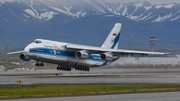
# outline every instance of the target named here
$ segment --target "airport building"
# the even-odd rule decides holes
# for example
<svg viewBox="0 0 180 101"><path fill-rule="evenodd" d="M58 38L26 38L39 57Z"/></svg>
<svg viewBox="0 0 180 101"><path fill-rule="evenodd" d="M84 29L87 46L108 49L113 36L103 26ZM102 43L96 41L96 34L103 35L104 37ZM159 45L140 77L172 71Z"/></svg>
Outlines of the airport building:
<svg viewBox="0 0 180 101"><path fill-rule="evenodd" d="M130 57L132 56L124 57L121 58L114 64L119 65L130 65L145 66L167 66L180 67L180 55L175 55L173 56L161 57L155 56L157 57L150 56L152 57ZM155 48L156 41L155 36L151 36L149 40L150 47L150 51L154 52Z"/></svg>
<svg viewBox="0 0 180 101"><path fill-rule="evenodd" d="M120 58L118 62L117 61L117 65L130 65L145 66L180 66L180 55L176 55L175 57L124 57Z"/></svg>
<svg viewBox="0 0 180 101"><path fill-rule="evenodd" d="M155 36L151 36L149 40L150 47L150 51L153 52L154 52L155 48L156 41Z"/></svg>

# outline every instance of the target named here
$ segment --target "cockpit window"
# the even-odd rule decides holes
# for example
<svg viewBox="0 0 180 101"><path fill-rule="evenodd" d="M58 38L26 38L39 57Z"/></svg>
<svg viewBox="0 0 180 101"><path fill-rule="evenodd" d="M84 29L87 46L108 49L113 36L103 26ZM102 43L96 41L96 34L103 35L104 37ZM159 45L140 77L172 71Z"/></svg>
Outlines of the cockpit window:
<svg viewBox="0 0 180 101"><path fill-rule="evenodd" d="M34 43L41 43L41 41L39 40L35 40Z"/></svg>

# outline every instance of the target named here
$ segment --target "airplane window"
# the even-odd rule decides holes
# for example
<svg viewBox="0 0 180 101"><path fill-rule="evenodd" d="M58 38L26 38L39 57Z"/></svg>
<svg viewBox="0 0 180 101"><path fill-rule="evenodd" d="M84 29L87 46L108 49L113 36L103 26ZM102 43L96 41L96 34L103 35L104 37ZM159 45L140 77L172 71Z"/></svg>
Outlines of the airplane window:
<svg viewBox="0 0 180 101"><path fill-rule="evenodd" d="M40 40L36 40L33 42L37 43L41 43L41 41Z"/></svg>

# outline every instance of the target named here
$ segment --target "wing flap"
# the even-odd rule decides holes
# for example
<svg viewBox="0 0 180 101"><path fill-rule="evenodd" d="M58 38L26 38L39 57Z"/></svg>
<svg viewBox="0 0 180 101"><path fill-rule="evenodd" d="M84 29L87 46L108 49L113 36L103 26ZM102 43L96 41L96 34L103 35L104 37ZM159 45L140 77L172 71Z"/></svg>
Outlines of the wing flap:
<svg viewBox="0 0 180 101"><path fill-rule="evenodd" d="M114 54L123 54L121 55L125 54L126 55L131 54L146 55L169 55L170 53L155 52L141 51L128 50L120 49L108 49L97 47L87 46L81 45L71 44L67 44L66 47L67 49L80 50L85 50L91 53L92 54L99 54L107 52L112 52Z"/></svg>
<svg viewBox="0 0 180 101"><path fill-rule="evenodd" d="M68 49L82 50L93 51L97 51L101 52L100 51L105 52L108 51L106 52L110 51L113 51L113 49L106 49L98 47L88 46L81 45L71 44L67 44L66 47Z"/></svg>

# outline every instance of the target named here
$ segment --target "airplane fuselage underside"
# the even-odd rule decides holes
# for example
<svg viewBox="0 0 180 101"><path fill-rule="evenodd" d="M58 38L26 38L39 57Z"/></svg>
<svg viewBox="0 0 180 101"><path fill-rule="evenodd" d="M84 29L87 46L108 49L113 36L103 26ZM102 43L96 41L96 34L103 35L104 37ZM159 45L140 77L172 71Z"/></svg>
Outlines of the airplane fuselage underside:
<svg viewBox="0 0 180 101"><path fill-rule="evenodd" d="M77 65L81 65L91 67L96 67L106 65L110 63L110 62L105 61L101 60L101 59L99 54L93 54L89 55L88 59L77 59L75 56L75 51L60 50L56 49L40 48L33 48L31 49L30 47L28 55L27 53L26 55L30 58L37 61L42 62L51 63L60 65L68 67L72 67L71 68L76 66Z"/></svg>

